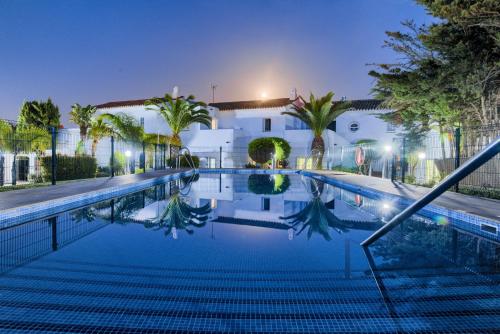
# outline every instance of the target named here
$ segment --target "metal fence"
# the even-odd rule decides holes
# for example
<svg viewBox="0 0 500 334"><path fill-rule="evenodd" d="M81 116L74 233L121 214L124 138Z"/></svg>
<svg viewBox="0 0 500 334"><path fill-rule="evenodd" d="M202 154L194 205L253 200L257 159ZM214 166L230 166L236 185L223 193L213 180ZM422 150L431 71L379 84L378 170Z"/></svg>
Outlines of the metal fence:
<svg viewBox="0 0 500 334"><path fill-rule="evenodd" d="M105 137L98 140L87 139L82 141L76 131L62 129L35 133L16 131L6 134L0 135L0 187L20 186L28 184L55 184L61 181L142 173L147 171L167 168L171 152L170 148L167 144L126 141L118 140L112 137Z"/></svg>
<svg viewBox="0 0 500 334"><path fill-rule="evenodd" d="M452 132L441 134L433 131L420 138L414 138L410 136L398 136L392 143L380 144L365 144L340 147L335 149L333 156L334 165L332 169L391 179L395 181L429 187L435 185L494 140L500 135L500 124L483 127L469 127L457 128ZM500 192L500 155L492 159L453 187L453 191L482 195L488 197L498 197Z"/></svg>

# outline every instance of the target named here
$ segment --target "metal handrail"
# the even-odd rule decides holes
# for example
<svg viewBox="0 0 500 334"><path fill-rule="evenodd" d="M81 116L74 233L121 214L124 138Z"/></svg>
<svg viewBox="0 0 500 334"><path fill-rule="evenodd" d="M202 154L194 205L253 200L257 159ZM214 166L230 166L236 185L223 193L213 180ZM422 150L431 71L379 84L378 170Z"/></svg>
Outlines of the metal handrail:
<svg viewBox="0 0 500 334"><path fill-rule="evenodd" d="M391 230L405 220L417 212L429 203L438 197L452 186L467 176L475 170L480 167L500 152L500 137L498 137L480 152L474 156L444 179L438 184L428 193L424 196L409 206L404 210L393 218L386 224L361 243L362 246L368 246Z"/></svg>
<svg viewBox="0 0 500 334"><path fill-rule="evenodd" d="M195 166L194 161L192 158L192 156L190 150L186 147L181 147L179 150L176 165L177 168L180 168L180 160L181 152L183 151L187 151L188 155L187 154L186 160L191 168L196 171L197 170Z"/></svg>

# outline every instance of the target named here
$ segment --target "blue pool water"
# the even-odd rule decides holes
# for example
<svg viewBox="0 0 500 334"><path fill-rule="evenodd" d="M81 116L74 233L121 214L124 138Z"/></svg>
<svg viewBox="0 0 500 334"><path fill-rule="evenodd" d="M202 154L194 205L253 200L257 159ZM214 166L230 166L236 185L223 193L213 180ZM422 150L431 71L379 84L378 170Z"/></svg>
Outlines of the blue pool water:
<svg viewBox="0 0 500 334"><path fill-rule="evenodd" d="M297 175L232 175L206 174L191 180L187 178L41 220L0 230L0 333L42 332L47 333L191 333L268 332L287 333L319 332L400 333L498 333L500 328L500 241L497 236L479 236L456 227L460 225L444 217L425 218L416 216L365 250L358 244L400 210L391 203L365 197Z"/></svg>

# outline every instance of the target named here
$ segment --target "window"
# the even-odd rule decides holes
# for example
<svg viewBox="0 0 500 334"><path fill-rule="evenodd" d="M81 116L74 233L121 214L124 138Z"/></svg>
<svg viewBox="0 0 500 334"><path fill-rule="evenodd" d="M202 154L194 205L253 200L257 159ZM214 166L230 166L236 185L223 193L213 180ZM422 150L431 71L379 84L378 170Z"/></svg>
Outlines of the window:
<svg viewBox="0 0 500 334"><path fill-rule="evenodd" d="M270 211L270 198L262 198L261 201L261 210L264 211Z"/></svg>
<svg viewBox="0 0 500 334"><path fill-rule="evenodd" d="M263 124L263 132L270 132L271 130L271 119L269 118L267 118L262 121L264 121Z"/></svg>
<svg viewBox="0 0 500 334"><path fill-rule="evenodd" d="M352 132L357 132L359 130L359 126L360 127L358 122L353 122L349 124L349 130Z"/></svg>
<svg viewBox="0 0 500 334"><path fill-rule="evenodd" d="M396 130L396 125L392 123L388 122L387 121L386 130L388 132L395 132Z"/></svg>

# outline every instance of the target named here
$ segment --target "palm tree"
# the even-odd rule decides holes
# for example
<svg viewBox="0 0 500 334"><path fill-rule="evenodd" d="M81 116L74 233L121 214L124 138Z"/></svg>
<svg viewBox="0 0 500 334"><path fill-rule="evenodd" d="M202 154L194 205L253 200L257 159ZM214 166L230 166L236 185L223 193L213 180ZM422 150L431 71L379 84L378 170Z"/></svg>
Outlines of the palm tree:
<svg viewBox="0 0 500 334"><path fill-rule="evenodd" d="M83 143L86 139L88 130L92 123L92 118L96 112L97 108L93 106L89 105L83 107L77 103L72 105L70 115L70 120L79 126L80 132L80 139Z"/></svg>
<svg viewBox="0 0 500 334"><path fill-rule="evenodd" d="M320 170L322 166L322 162L325 150L325 144L322 135L327 126L350 107L350 103L344 102L333 103L332 101L334 94L333 92L329 92L328 94L318 99L312 94L310 96L309 102L306 102L302 105L294 104L293 107L294 111L282 112L283 115L288 115L297 118L303 122L312 130L314 137L311 146L311 152L313 155L313 166Z"/></svg>
<svg viewBox="0 0 500 334"><path fill-rule="evenodd" d="M9 152L13 154L12 175L12 184L15 185L17 180L17 163L16 159L18 154L23 153L35 153L38 159L43 152L49 148L51 144L51 137L47 130L33 126L27 125L23 127L18 126L14 126L4 121L0 121L0 154L4 151ZM1 172L3 176L3 170Z"/></svg>
<svg viewBox="0 0 500 334"><path fill-rule="evenodd" d="M177 230L182 229L188 233L192 235L193 231L190 226L199 227L203 227L208 219L208 215L211 211L210 204L208 203L201 207L194 207L188 204L178 191L168 199L167 205L159 217L149 221L145 225L146 228L153 228L156 230L166 228L165 233L168 236L171 232L175 240L177 237Z"/></svg>
<svg viewBox="0 0 500 334"><path fill-rule="evenodd" d="M160 113L169 126L172 133L172 144L180 146L181 144L180 132L194 123L199 123L210 127L211 123L211 118L208 111L205 109L206 104L202 102L194 102L195 97L191 95L186 98L175 98L168 94L167 94L162 98L155 98L148 100L145 104L147 109L151 110L155 110Z"/></svg>
<svg viewBox="0 0 500 334"><path fill-rule="evenodd" d="M97 145L103 138L112 136L119 140L141 141L144 135L142 127L133 117L124 113L110 114L106 113L100 115L96 118L93 119L88 133L92 140L91 154L94 158L95 156Z"/></svg>

